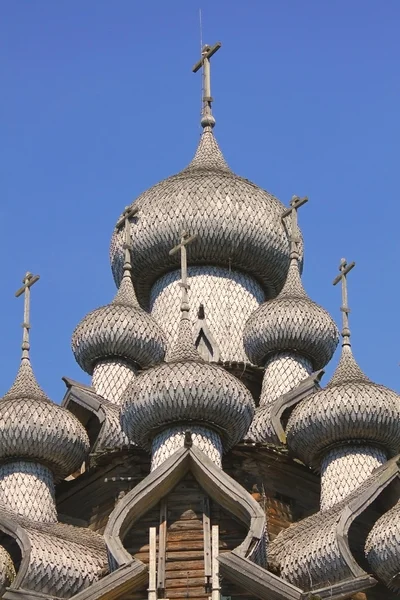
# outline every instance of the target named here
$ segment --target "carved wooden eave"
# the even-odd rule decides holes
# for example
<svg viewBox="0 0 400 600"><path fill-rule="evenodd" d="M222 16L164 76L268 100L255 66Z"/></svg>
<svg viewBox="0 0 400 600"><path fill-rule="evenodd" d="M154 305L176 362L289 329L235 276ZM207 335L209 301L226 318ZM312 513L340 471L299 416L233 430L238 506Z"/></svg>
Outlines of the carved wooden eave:
<svg viewBox="0 0 400 600"><path fill-rule="evenodd" d="M269 442L279 445L286 444L286 436L282 420L283 415L285 411L293 407L311 394L321 389L319 383L324 373L323 369L313 373L302 381L297 387L280 397L271 405L261 406L257 408L253 421L252 428L255 432L258 429L263 430L267 424L269 433L268 438Z"/></svg>
<svg viewBox="0 0 400 600"><path fill-rule="evenodd" d="M312 592L306 592L268 571L247 559L239 556L234 552L224 554L219 557L220 574L261 600L310 600L315 599L322 600L326 599L337 600L342 600L373 585L377 582L368 575L330 586L317 589Z"/></svg>
<svg viewBox="0 0 400 600"><path fill-rule="evenodd" d="M19 546L21 553L21 560L16 577L6 592L3 597L9 599L18 597L47 597L68 598L85 587L97 580L99 571L107 564L106 548L101 536L85 529L59 523L34 523L12 514L4 508L0 508L0 530L15 541Z"/></svg>
<svg viewBox="0 0 400 600"><path fill-rule="evenodd" d="M199 450L194 446L183 448L174 454L156 469L120 501L110 516L104 535L109 555L111 569L115 569L133 560L123 545L123 540L127 532L138 519L154 506L174 488L190 470L200 485L213 500L226 510L234 515L248 527L248 532L244 540L235 550L238 555L245 557L251 555L254 550L263 540L265 529L265 514L257 502L243 488L220 469Z"/></svg>
<svg viewBox="0 0 400 600"><path fill-rule="evenodd" d="M67 386L67 391L62 401L61 405L67 409L76 416L87 429L91 444L91 452L98 452L105 449L120 448L130 446L128 439L121 429L119 417L120 410L118 406L96 394L93 388L84 385L65 377L63 379ZM98 424L97 430L92 430L87 426L91 416L97 420Z"/></svg>
<svg viewBox="0 0 400 600"><path fill-rule="evenodd" d="M280 570L282 577L294 584L307 589L312 589L313 593L317 594L316 590L325 586L330 587L334 584L351 586L353 581L365 582L364 590L378 582L369 576L356 561L350 549L348 537L349 528L356 518L363 513L390 483L400 475L398 456L374 471L366 481L349 496L329 510L315 514L291 526L286 530L281 532L269 547L269 558L271 563Z"/></svg>
<svg viewBox="0 0 400 600"><path fill-rule="evenodd" d="M136 591L144 586L148 579L148 568L140 561L133 559L97 582L73 596L73 600L116 600L127 593Z"/></svg>

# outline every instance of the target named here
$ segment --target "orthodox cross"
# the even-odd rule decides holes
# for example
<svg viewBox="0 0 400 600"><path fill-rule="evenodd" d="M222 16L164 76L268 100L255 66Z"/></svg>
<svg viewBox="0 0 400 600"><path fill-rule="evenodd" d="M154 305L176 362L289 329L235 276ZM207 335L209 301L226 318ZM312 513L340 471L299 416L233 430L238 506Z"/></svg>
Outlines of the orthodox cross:
<svg viewBox="0 0 400 600"><path fill-rule="evenodd" d="M343 314L343 330L342 328L343 345L350 345L350 337L349 320L348 316L350 312L348 304L347 276L347 274L355 267L355 262L348 264L347 263L346 259L342 258L340 262L339 269L340 273L334 280L332 285L337 285L340 281L342 285L342 303L341 310Z"/></svg>
<svg viewBox="0 0 400 600"><path fill-rule="evenodd" d="M29 358L29 352L30 346L29 341L30 319L30 288L39 280L40 276L38 275L33 275L29 272L27 272L23 280L22 279L23 286L17 290L14 297L18 297L24 294L24 321L22 325L23 329L22 358Z"/></svg>
<svg viewBox="0 0 400 600"><path fill-rule="evenodd" d="M211 94L210 62L210 58L218 51L221 46L221 42L217 42L214 46L204 45L201 54L201 59L194 66L192 70L195 74L200 68L203 68L203 114L201 123L204 128L206 125L213 127L215 123L215 119L212 115L211 105L213 101Z"/></svg>
<svg viewBox="0 0 400 600"><path fill-rule="evenodd" d="M130 253L132 248L131 239L130 219L136 215L138 211L138 207L134 206L127 206L121 216L116 225L116 229L118 230L124 227L124 241L123 245L124 253L124 263L123 267L124 271L131 270L131 255Z"/></svg>
<svg viewBox="0 0 400 600"><path fill-rule="evenodd" d="M283 221L289 214L291 218L291 233L290 237L291 245L291 258L299 259L299 252L298 245L301 239L299 234L297 210L306 203L308 202L308 197L301 198L297 196L293 196L290 202L290 207L284 212L282 216Z"/></svg>
<svg viewBox="0 0 400 600"><path fill-rule="evenodd" d="M169 251L169 255L173 255L180 251L181 255L181 280L180 285L182 289L181 305L181 309L182 313L188 313L189 309L188 298L188 293L189 286L187 282L187 251L186 246L191 243L197 238L197 234L190 236L187 232L183 231L181 235L181 239L180 244L177 245Z"/></svg>

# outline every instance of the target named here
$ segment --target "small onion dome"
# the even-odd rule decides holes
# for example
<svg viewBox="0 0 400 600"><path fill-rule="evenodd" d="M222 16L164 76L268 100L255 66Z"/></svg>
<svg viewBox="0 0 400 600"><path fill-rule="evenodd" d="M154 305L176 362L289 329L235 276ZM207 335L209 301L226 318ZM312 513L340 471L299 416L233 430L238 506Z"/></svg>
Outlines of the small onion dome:
<svg viewBox="0 0 400 600"><path fill-rule="evenodd" d="M25 459L39 462L48 466L53 472L56 477L61 479L77 470L85 459L89 450L89 441L85 430L76 417L67 410L53 403L38 385L28 358L22 358L20 367L13 385L0 402L0 461L14 459Z"/></svg>
<svg viewBox="0 0 400 600"><path fill-rule="evenodd" d="M400 590L400 503L397 503L394 507L384 514L375 524L368 536L366 541L365 550L366 557L373 572L391 589Z"/></svg>
<svg viewBox="0 0 400 600"><path fill-rule="evenodd" d="M336 325L328 312L310 299L305 292L301 280L298 259L292 258L285 285L278 297L262 304L249 318L244 328L244 345L246 353L251 362L263 367L269 355L286 351L298 353L307 358L311 361L315 370L321 369L330 361L338 344L339 334Z"/></svg>
<svg viewBox="0 0 400 600"><path fill-rule="evenodd" d="M131 279L129 270L126 270L118 291L113 301L109 304L90 312L78 325L72 335L72 348L76 361L85 372L92 374L96 363L100 360L110 357L119 357L142 367L146 367L161 361L165 354L165 342L163 333L153 318L138 305Z"/></svg>
<svg viewBox="0 0 400 600"><path fill-rule="evenodd" d="M283 287L289 265L290 251L287 233L280 219L286 208L277 198L249 181L233 173L228 166L219 148L210 126L205 126L194 159L183 171L162 181L140 195L135 202L136 214L131 222L132 254L132 272L139 301L144 308L148 305L150 290L155 281L166 272L179 268L179 255L170 256L169 251L180 237L183 230L197 232L198 240L187 249L189 265L216 265L246 272L259 280L269 297L274 297ZM124 257L123 242L123 232L115 230L111 241L110 254L112 269L117 285L122 278Z"/></svg>
<svg viewBox="0 0 400 600"><path fill-rule="evenodd" d="M330 447L347 443L376 445L383 448L390 455L398 454L400 447L400 397L393 391L383 386L374 383L363 373L353 357L350 345L344 345L340 361L334 375L327 387L310 396L296 407L290 417L287 427L287 442L291 450L305 463L317 469L320 463L321 455Z"/></svg>
<svg viewBox="0 0 400 600"><path fill-rule="evenodd" d="M254 413L254 401L249 391L238 379L217 365L204 362L192 344L187 342L192 336L190 321L184 320L180 322L178 343L174 348L167 363L163 363L139 374L129 385L122 398L121 419L122 427L130 440L147 449L151 449L151 441L155 434L170 425L181 423L189 423L202 424L216 430L222 437L225 451L243 439L252 421Z"/></svg>

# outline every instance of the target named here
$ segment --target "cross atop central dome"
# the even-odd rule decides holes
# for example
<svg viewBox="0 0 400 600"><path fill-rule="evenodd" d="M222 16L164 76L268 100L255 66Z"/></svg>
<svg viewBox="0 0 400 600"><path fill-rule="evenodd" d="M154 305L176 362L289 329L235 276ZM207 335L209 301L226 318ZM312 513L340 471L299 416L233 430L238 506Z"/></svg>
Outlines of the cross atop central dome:
<svg viewBox="0 0 400 600"><path fill-rule="evenodd" d="M285 282L290 259L290 247L287 234L280 218L286 209L280 201L268 192L232 172L225 160L213 133L214 118L211 113L211 97L209 93L209 59L204 57L209 49L206 45L201 62L205 75L202 122L203 130L197 150L191 163L183 171L160 182L141 194L133 204L137 210L131 220L132 252L132 274L139 301L144 307L148 307L151 287L161 275L179 267L178 258L169 256L168 251L183 230L199 232L199 242L188 250L188 265L216 265L241 271L250 275L258 281L268 297L275 297ZM124 257L122 232L115 230L112 238L110 251L113 274L118 286L122 277Z"/></svg>

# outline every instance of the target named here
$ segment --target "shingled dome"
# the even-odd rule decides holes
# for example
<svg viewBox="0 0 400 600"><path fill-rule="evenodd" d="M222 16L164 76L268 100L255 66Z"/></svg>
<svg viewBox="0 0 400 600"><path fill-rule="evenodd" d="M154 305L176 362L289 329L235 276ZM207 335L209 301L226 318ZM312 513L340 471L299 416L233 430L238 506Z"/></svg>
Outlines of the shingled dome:
<svg viewBox="0 0 400 600"><path fill-rule="evenodd" d="M128 269L124 275L117 293L112 302L89 313L78 325L72 335L72 349L76 360L82 369L91 375L98 360L110 357L116 357L124 359L136 365L144 367L161 361L165 353L165 343L163 333L152 317L139 307Z"/></svg>
<svg viewBox="0 0 400 600"><path fill-rule="evenodd" d="M244 336L244 345L246 353L252 363L263 366L270 355L279 352L291 351L310 359L315 370L323 368L331 359L337 346L339 338L338 329L328 312L309 298L304 290L299 273L299 265L297 259L292 259L285 285L278 297L262 304L250 317L245 325Z"/></svg>
<svg viewBox="0 0 400 600"><path fill-rule="evenodd" d="M0 461L12 459L24 459L36 461L44 464L50 468L56 477L63 478L77 470L82 464L89 452L89 441L85 430L77 419L67 410L53 403L39 386L34 375L29 358L22 358L20 367L13 385L0 402Z"/></svg>
<svg viewBox="0 0 400 600"><path fill-rule="evenodd" d="M204 130L195 156L190 165L181 172L159 183L140 195L134 204L137 213L131 219L132 257L132 272L139 301L144 306L148 305L151 286L164 273L179 267L178 256L169 256L169 251L184 230L198 233L198 242L187 250L189 265L217 265L243 271L258 279L270 297L274 297L284 285L289 265L290 250L287 235L281 220L285 207L277 198L249 181L234 174L227 165L215 139L211 127L207 126ZM118 285L122 277L124 256L122 231L115 230L112 238L110 251L113 274Z"/></svg>
<svg viewBox="0 0 400 600"><path fill-rule="evenodd" d="M239 380L221 367L203 361L191 342L191 326L188 320L181 320L177 342L167 362L142 372L129 385L122 398L121 419L122 427L130 440L143 447L150 449L151 441L155 434L167 426L179 423L203 425L216 430L223 440L225 451L243 439L251 423L254 413L254 401L249 391Z"/></svg>
<svg viewBox="0 0 400 600"><path fill-rule="evenodd" d="M344 345L341 358L335 373L327 387L314 394L299 404L292 413L287 426L287 442L292 451L308 465L318 469L322 452L333 446L351 442L361 444L376 445L383 448L389 455L397 454L400 449L400 397L393 391L383 386L373 383L361 370L354 358L349 345Z"/></svg>

